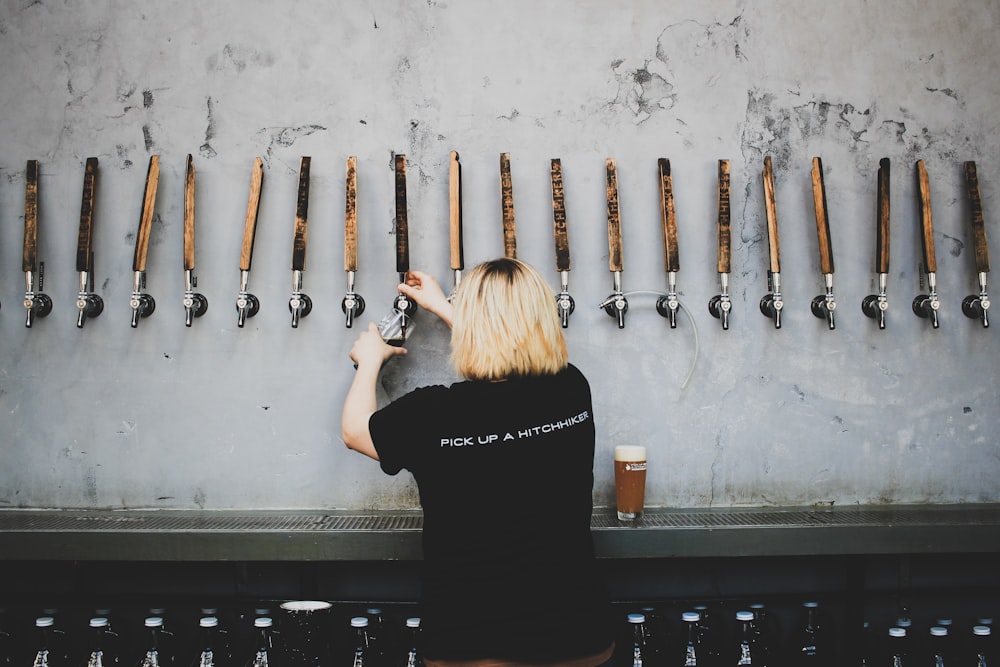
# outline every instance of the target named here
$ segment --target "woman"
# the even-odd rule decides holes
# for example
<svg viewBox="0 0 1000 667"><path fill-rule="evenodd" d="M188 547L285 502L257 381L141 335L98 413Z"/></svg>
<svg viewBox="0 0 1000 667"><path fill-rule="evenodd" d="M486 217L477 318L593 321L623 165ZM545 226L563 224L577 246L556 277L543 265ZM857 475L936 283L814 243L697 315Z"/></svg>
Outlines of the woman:
<svg viewBox="0 0 1000 667"><path fill-rule="evenodd" d="M435 280L423 272L410 272L399 290L452 327L452 362L464 382L416 389L378 411L375 390L381 364L406 350L384 344L374 324L355 341L350 354L358 369L343 406L342 433L346 446L378 460L388 475L407 468L416 480L424 513L422 616L425 660L429 666L456 665L572 664L578 667L593 667L609 660L614 646L611 613L594 557L590 532L595 434L589 384L569 361L552 291L534 268L514 259L498 259L478 265L465 275L451 304Z"/></svg>

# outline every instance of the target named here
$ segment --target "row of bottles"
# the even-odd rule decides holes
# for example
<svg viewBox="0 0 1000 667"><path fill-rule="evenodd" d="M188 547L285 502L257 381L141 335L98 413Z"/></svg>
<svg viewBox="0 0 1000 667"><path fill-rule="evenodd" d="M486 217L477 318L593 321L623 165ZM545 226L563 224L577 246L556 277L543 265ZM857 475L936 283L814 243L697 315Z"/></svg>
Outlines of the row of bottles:
<svg viewBox="0 0 1000 667"><path fill-rule="evenodd" d="M56 610L46 610L53 615L37 616L32 623L33 627L14 628L0 609L0 667L285 667L323 667L352 664L356 667L423 667L419 651L420 619L414 616L405 618L405 628L387 628L380 608L368 607L363 615L350 617L349 628L331 627L330 603L317 602L305 613L280 609L273 618L271 609L256 609L253 618L243 614L238 622L245 627L231 628L221 615L201 615L195 626L176 629L161 616L145 616L141 628L128 627L124 633L118 633L118 621L112 626L109 610L99 610L107 616L93 616L88 620L86 629L61 627ZM202 614L218 614L217 609L201 609ZM151 609L150 613L165 613L163 609Z"/></svg>
<svg viewBox="0 0 1000 667"><path fill-rule="evenodd" d="M199 617L178 624L162 609L151 609L142 620L127 623L107 610L71 625L54 609L34 619L31 627L16 627L0 612L0 667L339 667L422 667L419 618L411 605L386 617L381 608L358 609L347 605L333 611L331 603L315 602L306 607L256 608L252 614L222 614L216 609L201 609ZM683 610L644 606L623 615L613 667L726 667L742 665L780 667L859 665L863 667L987 667L1000 665L990 618L971 618L969 624L939 617L928 627L917 627L906 617L885 629L866 622L863 633L835 632L833 618L814 601L800 605L795 623L782 628L777 615L762 603L729 608L697 604Z"/></svg>
<svg viewBox="0 0 1000 667"><path fill-rule="evenodd" d="M796 626L786 633L780 633L773 615L760 603L735 611L731 623L703 604L681 613L679 626L672 628L665 617L654 606L626 614L625 628L618 639L616 667L732 667L737 666L778 667L832 667L843 664L855 664L864 667L987 667L1000 665L1000 659L993 635L991 618L977 618L973 627L957 629L951 619L938 619L924 637L917 637L909 619L901 619L880 637L870 623L865 622L859 646L851 637L837 637L827 626L828 620L816 602L804 602Z"/></svg>

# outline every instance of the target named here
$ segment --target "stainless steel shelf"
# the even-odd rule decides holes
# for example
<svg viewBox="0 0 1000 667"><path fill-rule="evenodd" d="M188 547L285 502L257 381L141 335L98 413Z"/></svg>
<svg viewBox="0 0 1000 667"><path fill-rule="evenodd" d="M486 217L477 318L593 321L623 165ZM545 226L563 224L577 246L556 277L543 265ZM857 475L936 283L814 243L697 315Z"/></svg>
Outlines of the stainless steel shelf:
<svg viewBox="0 0 1000 667"><path fill-rule="evenodd" d="M422 515L418 512L297 511L0 510L0 560L145 561L354 561L420 560ZM876 506L805 508L652 509L635 526L618 522L611 510L595 510L592 525L596 550L600 558L648 558L1000 552L1000 504Z"/></svg>

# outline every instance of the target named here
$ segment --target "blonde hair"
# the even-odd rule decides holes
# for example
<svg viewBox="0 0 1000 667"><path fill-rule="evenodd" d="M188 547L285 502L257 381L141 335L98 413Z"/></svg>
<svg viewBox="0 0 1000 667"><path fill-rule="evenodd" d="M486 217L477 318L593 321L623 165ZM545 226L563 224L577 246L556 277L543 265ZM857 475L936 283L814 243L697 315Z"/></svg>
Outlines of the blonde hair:
<svg viewBox="0 0 1000 667"><path fill-rule="evenodd" d="M556 374L568 365L568 352L555 302L555 295L536 269L516 259L503 258L485 262L474 267L463 278L455 295L451 347L452 363L459 374L470 380L500 380L505 378Z"/></svg>

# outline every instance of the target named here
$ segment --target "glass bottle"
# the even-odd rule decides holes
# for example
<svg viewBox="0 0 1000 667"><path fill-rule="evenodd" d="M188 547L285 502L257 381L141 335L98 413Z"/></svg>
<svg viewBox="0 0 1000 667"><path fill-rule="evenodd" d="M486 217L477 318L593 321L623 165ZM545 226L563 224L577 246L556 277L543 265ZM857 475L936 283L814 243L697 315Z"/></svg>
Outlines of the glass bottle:
<svg viewBox="0 0 1000 667"><path fill-rule="evenodd" d="M700 616L699 612L692 611L682 612L682 622L685 626L685 655L683 663L684 667L695 667L700 664L706 663L699 663L700 652L700 630L699 626Z"/></svg>
<svg viewBox="0 0 1000 667"><path fill-rule="evenodd" d="M268 667L270 655L273 655L273 645L271 633L273 624L271 618L266 616L259 616L254 619L255 639L254 650L246 664L249 667Z"/></svg>
<svg viewBox="0 0 1000 667"><path fill-rule="evenodd" d="M370 657L369 661L377 667L384 667L386 662L387 648L386 643L385 626L383 620L383 612L381 608L377 607L370 607L366 609L365 614L369 621L368 630L369 652Z"/></svg>
<svg viewBox="0 0 1000 667"><path fill-rule="evenodd" d="M972 656L971 665L974 667L990 667L991 664L996 667L997 659L992 640L992 628L988 625L977 625L973 627L972 636Z"/></svg>
<svg viewBox="0 0 1000 667"><path fill-rule="evenodd" d="M412 617L406 619L406 625L408 632L408 649L405 663L405 667L424 667L420 633L420 617Z"/></svg>
<svg viewBox="0 0 1000 667"><path fill-rule="evenodd" d="M226 651L218 630L219 622L217 617L211 616L204 616L199 621L199 635L196 647L196 656L192 663L194 667L227 667Z"/></svg>
<svg viewBox="0 0 1000 667"><path fill-rule="evenodd" d="M34 660L33 667L58 667L60 663L58 652L55 650L54 635L54 619L50 616L42 616L35 619L35 625L37 632L36 650Z"/></svg>
<svg viewBox="0 0 1000 667"><path fill-rule="evenodd" d="M924 665L928 665L931 667L946 667L952 664L952 653L948 628L943 626L935 626L930 628L926 654L927 658L922 661Z"/></svg>
<svg viewBox="0 0 1000 667"><path fill-rule="evenodd" d="M641 613L631 613L627 615L632 643L632 667L643 667L645 662L647 667L651 664L647 646L648 638L647 636L645 615Z"/></svg>
<svg viewBox="0 0 1000 667"><path fill-rule="evenodd" d="M887 653L886 667L905 667L908 658L906 641L907 635L907 629L897 626L889 628L888 632Z"/></svg>
<svg viewBox="0 0 1000 667"><path fill-rule="evenodd" d="M144 626L147 632L146 647L138 663L139 667L171 667L174 661L171 649L165 639L164 621L162 616L151 616L144 619Z"/></svg>
<svg viewBox="0 0 1000 667"><path fill-rule="evenodd" d="M818 610L818 602L808 601L802 604L804 620L799 630L793 645L790 649L791 653L790 659L796 662L803 662L814 665L827 665L827 658L822 641Z"/></svg>
<svg viewBox="0 0 1000 667"><path fill-rule="evenodd" d="M90 618L89 625L93 633L86 663L86 667L115 667L119 661L117 641L117 636L111 629L108 618L104 616Z"/></svg>
<svg viewBox="0 0 1000 667"><path fill-rule="evenodd" d="M666 656L669 637L667 619L654 607L648 606L640 609L646 619L646 635L648 654L647 658L657 665L662 664Z"/></svg>
<svg viewBox="0 0 1000 667"><path fill-rule="evenodd" d="M747 610L741 610L736 612L735 618L739 626L738 638L733 649L727 659L729 663L741 666L764 665L763 660L757 657L752 624L754 613Z"/></svg>
<svg viewBox="0 0 1000 667"><path fill-rule="evenodd" d="M351 618L351 626L354 631L354 654L353 663L354 667L372 667L371 645L368 631L369 623L369 619L363 616Z"/></svg>

